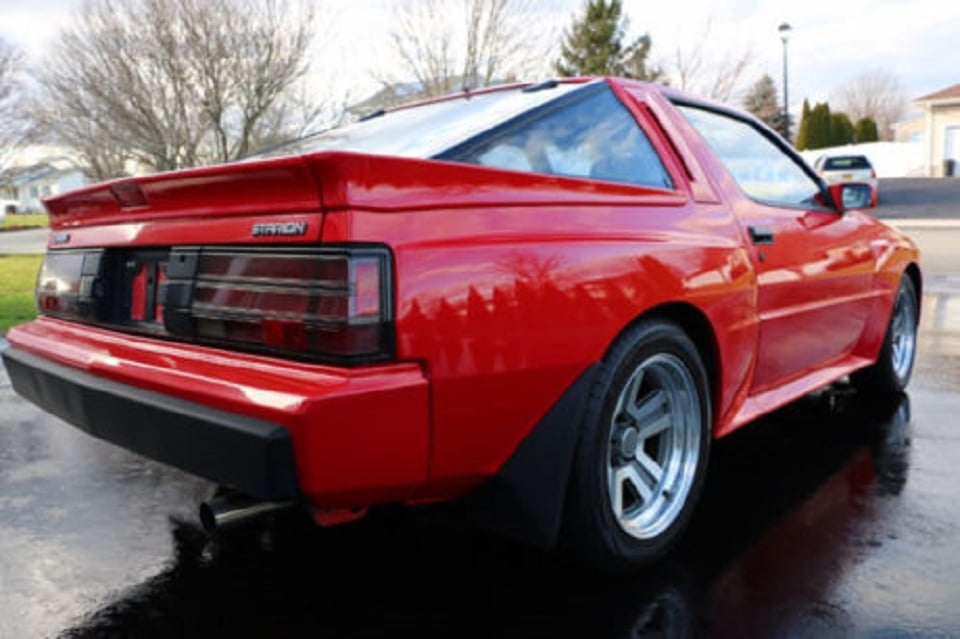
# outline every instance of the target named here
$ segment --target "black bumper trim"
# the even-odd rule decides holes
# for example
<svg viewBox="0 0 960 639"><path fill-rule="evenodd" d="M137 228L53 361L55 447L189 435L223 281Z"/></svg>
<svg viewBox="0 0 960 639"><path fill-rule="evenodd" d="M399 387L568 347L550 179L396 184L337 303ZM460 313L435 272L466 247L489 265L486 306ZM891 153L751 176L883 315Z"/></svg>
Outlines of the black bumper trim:
<svg viewBox="0 0 960 639"><path fill-rule="evenodd" d="M3 351L2 357L15 391L33 403L93 436L152 459L233 488L254 497L270 501L293 501L299 497L292 443L288 431L280 425L224 411L106 379L41 358L11 346Z"/></svg>

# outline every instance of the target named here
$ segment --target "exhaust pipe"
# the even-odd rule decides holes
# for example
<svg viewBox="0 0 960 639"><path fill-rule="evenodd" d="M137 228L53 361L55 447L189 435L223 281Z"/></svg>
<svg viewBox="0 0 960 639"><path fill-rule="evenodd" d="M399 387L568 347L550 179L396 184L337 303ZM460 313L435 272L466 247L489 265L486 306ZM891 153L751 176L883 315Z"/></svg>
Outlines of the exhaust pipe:
<svg viewBox="0 0 960 639"><path fill-rule="evenodd" d="M214 496L211 500L201 503L199 510L199 516L202 527L208 533L212 533L216 530L234 527L273 512L293 507L293 502L267 502L236 492L224 492Z"/></svg>

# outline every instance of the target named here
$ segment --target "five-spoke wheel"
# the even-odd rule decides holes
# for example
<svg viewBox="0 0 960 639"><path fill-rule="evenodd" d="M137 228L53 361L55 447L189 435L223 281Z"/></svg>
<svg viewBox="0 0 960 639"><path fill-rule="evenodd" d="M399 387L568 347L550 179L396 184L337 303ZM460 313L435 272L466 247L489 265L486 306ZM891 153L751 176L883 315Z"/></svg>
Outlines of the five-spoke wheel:
<svg viewBox="0 0 960 639"><path fill-rule="evenodd" d="M918 302L916 290L912 280L908 275L904 273L896 295L890 319L881 350L877 360L874 364L851 375L851 382L863 392L879 395L888 395L904 392L911 376L916 353L918 318Z"/></svg>
<svg viewBox="0 0 960 639"><path fill-rule="evenodd" d="M617 570L634 567L660 557L678 537L687 524L701 490L709 450L711 414L709 380L698 349L682 329L670 321L652 318L643 320L626 331L605 356L592 389L574 461L567 504L566 531L574 550L594 565Z"/></svg>
<svg viewBox="0 0 960 639"><path fill-rule="evenodd" d="M618 397L609 429L608 477L610 506L619 525L628 534L639 539L650 539L663 532L676 517L690 491L699 461L702 420L697 388L692 374L680 358L668 353L657 353L637 366Z"/></svg>

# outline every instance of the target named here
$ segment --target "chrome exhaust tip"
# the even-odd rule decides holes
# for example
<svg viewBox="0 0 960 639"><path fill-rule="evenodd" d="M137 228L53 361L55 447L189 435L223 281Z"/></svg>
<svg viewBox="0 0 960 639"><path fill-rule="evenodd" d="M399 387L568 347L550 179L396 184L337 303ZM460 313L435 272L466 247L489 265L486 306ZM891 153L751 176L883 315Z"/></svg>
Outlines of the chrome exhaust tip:
<svg viewBox="0 0 960 639"><path fill-rule="evenodd" d="M212 533L217 530L234 527L274 512L292 507L293 502L273 502L263 501L237 492L224 492L201 504L199 508L199 519L204 530L208 533Z"/></svg>

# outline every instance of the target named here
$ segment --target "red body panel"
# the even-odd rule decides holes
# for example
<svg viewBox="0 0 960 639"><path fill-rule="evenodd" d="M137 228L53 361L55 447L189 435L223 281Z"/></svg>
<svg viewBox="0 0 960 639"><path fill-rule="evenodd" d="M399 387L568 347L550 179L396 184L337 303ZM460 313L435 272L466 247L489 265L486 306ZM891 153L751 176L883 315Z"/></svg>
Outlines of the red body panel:
<svg viewBox="0 0 960 639"><path fill-rule="evenodd" d="M673 191L432 161L327 152L305 157L225 166L135 180L147 205L123 208L109 183L49 200L56 237L52 248L252 243L250 225L277 215L308 224L303 236L255 238L263 243L316 243L375 242L389 246L394 258L396 363L351 369L307 364L141 338L44 318L12 330L7 338L16 347L98 375L284 425L293 435L302 490L316 505L328 507L454 497L496 472L572 382L604 353L624 329L643 314L681 306L706 320L715 350L713 432L719 437L753 418L873 361L879 350L899 279L919 255L908 239L865 214L776 209L747 199L701 139L656 88L624 81L613 86L643 128L677 186ZM770 247L753 246L745 229L752 224L773 228L778 241Z"/></svg>
<svg viewBox="0 0 960 639"><path fill-rule="evenodd" d="M319 210L319 195L315 178L301 158L293 158L208 167L172 173L160 174L90 186L43 200L51 216L51 226L56 230L81 225L119 223L144 220L159 220L189 217L218 217L267 213L297 213ZM124 196L131 192L137 193L136 204L124 207L120 202L131 201Z"/></svg>
<svg viewBox="0 0 960 639"><path fill-rule="evenodd" d="M719 209L705 220L696 219L694 203L650 198L650 203L608 203L534 207L507 205L385 213L352 210L327 216L344 220L326 226L339 234L325 233L323 241L387 241L395 251L398 272L397 309L398 356L428 362L434 401L434 449L431 478L452 480L466 469L479 476L495 472L514 448L565 389L588 365L599 360L614 338L643 310L680 300L702 311L716 328L725 362L722 402L728 408L746 380L756 339L755 284L746 253L738 246L738 228L733 217ZM639 214L645 217L642 228L631 223Z"/></svg>
<svg viewBox="0 0 960 639"><path fill-rule="evenodd" d="M307 498L328 507L407 499L426 478L429 444L428 384L421 368L414 363L400 363L354 370L278 360L142 338L42 317L9 333L12 345L95 375L227 411L251 416L284 426L292 435L301 490Z"/></svg>

